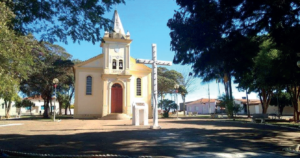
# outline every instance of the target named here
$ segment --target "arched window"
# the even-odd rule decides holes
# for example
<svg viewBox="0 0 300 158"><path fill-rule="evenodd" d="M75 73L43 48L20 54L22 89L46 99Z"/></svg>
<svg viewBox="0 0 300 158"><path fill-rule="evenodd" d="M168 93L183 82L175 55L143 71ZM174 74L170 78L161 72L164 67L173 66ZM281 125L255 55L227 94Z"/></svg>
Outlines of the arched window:
<svg viewBox="0 0 300 158"><path fill-rule="evenodd" d="M121 60L119 60L119 69L123 69L123 61Z"/></svg>
<svg viewBox="0 0 300 158"><path fill-rule="evenodd" d="M136 82L137 80L136 87L137 85L136 90L136 94L137 96L141 96L141 80L142 79L138 78L137 78Z"/></svg>
<svg viewBox="0 0 300 158"><path fill-rule="evenodd" d="M116 61L117 60L113 59L112 66L113 69L116 69L117 65Z"/></svg>
<svg viewBox="0 0 300 158"><path fill-rule="evenodd" d="M92 95L92 77L91 76L87 76L86 81L86 95Z"/></svg>

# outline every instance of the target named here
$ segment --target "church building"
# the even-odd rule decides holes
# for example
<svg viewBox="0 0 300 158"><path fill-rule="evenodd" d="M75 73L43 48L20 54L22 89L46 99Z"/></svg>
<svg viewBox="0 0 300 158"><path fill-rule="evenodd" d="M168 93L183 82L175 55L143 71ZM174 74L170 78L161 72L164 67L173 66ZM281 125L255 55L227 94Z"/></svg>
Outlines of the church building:
<svg viewBox="0 0 300 158"><path fill-rule="evenodd" d="M130 57L130 45L132 41L129 32L125 33L117 11L115 11L113 17L113 22L112 27L115 32L105 32L100 47L102 47L102 53L92 58L74 66L75 68L75 95L74 118L103 118L115 115L122 115L128 118L132 117L132 104L135 102L143 102L148 104L149 118L152 117L151 98L151 68L150 68L143 64L137 64L134 58Z"/></svg>

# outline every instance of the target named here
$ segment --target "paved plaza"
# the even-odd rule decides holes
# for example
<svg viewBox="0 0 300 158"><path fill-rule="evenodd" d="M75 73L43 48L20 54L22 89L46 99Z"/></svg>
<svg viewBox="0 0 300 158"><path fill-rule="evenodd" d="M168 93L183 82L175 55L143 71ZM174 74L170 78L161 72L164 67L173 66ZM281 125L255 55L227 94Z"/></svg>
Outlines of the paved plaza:
<svg viewBox="0 0 300 158"><path fill-rule="evenodd" d="M132 126L130 120L87 120L67 119L60 122L52 122L45 120L10 120L0 121L0 148L2 149L33 153L62 154L70 154L74 155L89 154L112 154L127 155L132 157L136 157L144 155L157 157L275 157L298 156L281 151L285 147L292 146L300 143L300 135L299 130L258 124L245 124L238 122L231 122L219 120L201 119L190 119L178 120L174 119L160 119L159 123L163 129L157 130L152 130L148 128L151 126ZM152 125L152 119L148 122Z"/></svg>

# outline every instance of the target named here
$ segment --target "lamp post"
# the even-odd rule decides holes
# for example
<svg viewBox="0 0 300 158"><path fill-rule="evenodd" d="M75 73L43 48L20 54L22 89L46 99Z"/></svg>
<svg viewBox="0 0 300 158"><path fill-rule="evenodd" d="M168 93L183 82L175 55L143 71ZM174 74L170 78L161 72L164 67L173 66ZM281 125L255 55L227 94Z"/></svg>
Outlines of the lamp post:
<svg viewBox="0 0 300 158"><path fill-rule="evenodd" d="M55 96L54 109L54 121L55 123L55 119L56 107L55 102L57 101L56 92L56 87L59 82L59 81L56 77L55 79L54 77L53 82L55 89Z"/></svg>
<svg viewBox="0 0 300 158"><path fill-rule="evenodd" d="M186 115L186 111L185 98L185 92L183 92L180 94L184 96L183 99L183 111L185 117Z"/></svg>
<svg viewBox="0 0 300 158"><path fill-rule="evenodd" d="M175 98L175 102L177 106L177 120L178 118L178 109L177 100L177 96L179 85L177 84L174 85L176 100Z"/></svg>

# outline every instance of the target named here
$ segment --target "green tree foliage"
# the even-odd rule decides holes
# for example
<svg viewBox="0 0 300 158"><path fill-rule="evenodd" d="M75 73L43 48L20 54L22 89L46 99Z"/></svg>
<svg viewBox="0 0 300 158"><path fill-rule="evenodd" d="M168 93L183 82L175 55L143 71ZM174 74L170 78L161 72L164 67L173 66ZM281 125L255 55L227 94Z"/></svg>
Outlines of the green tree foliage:
<svg viewBox="0 0 300 158"><path fill-rule="evenodd" d="M186 112L186 107L185 102L186 96L188 93L188 92L185 86L184 85L180 85L178 89L178 93L181 95L183 103L183 106L184 110L183 108L184 114L185 115L186 115L185 110Z"/></svg>
<svg viewBox="0 0 300 158"><path fill-rule="evenodd" d="M62 108L65 108L66 109L70 106L69 98L69 94L68 96L67 91L70 89L66 87L64 87L62 91L57 93L57 100L59 104L59 115L63 114L62 113ZM66 113L67 110L65 110L65 115Z"/></svg>
<svg viewBox="0 0 300 158"><path fill-rule="evenodd" d="M70 76L68 76L68 70L70 73L70 70L74 64L70 61L71 55L66 52L65 49L57 45L53 45L49 43L42 42L40 44L42 48L39 53L35 58L35 70L31 72L29 78L21 82L21 91L28 96L41 95L44 101L45 110L43 115L46 119L48 117L49 109L49 104L51 104L53 92L54 92L53 81L54 78L58 78L60 83L64 83L70 81Z"/></svg>
<svg viewBox="0 0 300 158"><path fill-rule="evenodd" d="M18 93L18 87L14 87L16 88L8 89L7 89L5 93L0 94L0 97L3 98L4 102L5 110L5 116L6 118L10 118L10 112L12 104L13 101L17 102L22 99L18 96L17 91Z"/></svg>
<svg viewBox="0 0 300 158"><path fill-rule="evenodd" d="M167 25L171 30L170 37L171 35L171 50L175 51L175 55L173 62L177 64L191 64L194 72L196 76L202 77L204 81L210 81L219 78L224 78L224 82L226 87L226 94L232 97L231 83L231 79L234 73L245 70L253 65L253 61L251 59L256 55L258 48L257 40L254 38L249 38L243 35L238 31L234 30L234 23L231 21L238 16L238 11L233 7L221 6L220 1L201 1L193 0L189 1L181 0L176 0L177 4L180 5L180 10L175 12L173 18L169 20Z"/></svg>
<svg viewBox="0 0 300 158"><path fill-rule="evenodd" d="M1 2L6 4L13 12L16 15L14 19L14 24L13 28L18 32L26 35L30 33L41 33L41 39L52 43L58 40L62 42L67 43L67 39L70 38L75 42L77 41L79 42L84 40L86 41L90 41L94 43L101 40L100 33L101 29L109 30L110 29L111 20L103 17L104 13L110 10L112 6L126 2L123 0L82 0L78 1L70 0L44 0L40 1L32 0L0 0Z"/></svg>
<svg viewBox="0 0 300 158"><path fill-rule="evenodd" d="M179 84L183 79L183 78L182 74L174 70L168 70L167 68L163 67L158 67L157 72L158 70L158 96L160 96L162 101L164 95L165 95L169 93L173 93L174 91L174 86L175 84Z"/></svg>
<svg viewBox="0 0 300 158"><path fill-rule="evenodd" d="M80 63L81 61L77 59L76 59L71 61L69 60L57 60L54 64L55 66L64 67L68 69L64 72L67 73L63 76L62 77L63 80L59 83L57 88L58 94L59 110L59 114L62 114L61 109L64 108L65 110L65 115L67 115L68 108L71 115L70 107L72 98L73 98L75 90L75 71L73 65L76 64Z"/></svg>
<svg viewBox="0 0 300 158"><path fill-rule="evenodd" d="M227 95L224 94L224 95L219 96L218 99L220 101L219 106L225 108L226 110L226 112L229 118L235 117L234 116L234 114L237 114L241 109L240 105L239 105L234 102L234 99L232 99Z"/></svg>
<svg viewBox="0 0 300 158"><path fill-rule="evenodd" d="M30 109L30 114L31 112L32 107L35 107L35 104L31 101L28 99L24 99L21 101L17 101L16 103L16 107L19 108L25 107L25 108L29 107Z"/></svg>
<svg viewBox="0 0 300 158"><path fill-rule="evenodd" d="M292 103L291 100L290 94L286 93L288 92L283 92L279 91L279 92L274 94L270 102L270 105L277 106L278 108L278 112L281 116L283 111L283 110L285 106L291 106Z"/></svg>
<svg viewBox="0 0 300 158"><path fill-rule="evenodd" d="M264 69L258 69L253 67L267 66L264 62L263 58L256 58L256 61L262 61L261 64L254 63L254 59L260 51L261 38L256 36L268 35L268 38L276 50L278 50L277 58L271 60L272 69L266 69L266 74L271 74L271 76L259 77L255 76L255 81L267 83L266 88L261 89L260 93L263 95L263 111L266 112L268 104L272 94L270 85L276 82L275 86L284 86L290 94L295 113L295 121L299 121L298 99L300 95L300 69L296 67L297 58L296 53L300 52L299 42L300 40L300 0L273 0L275 1L265 0L256 1L250 0L237 0L229 1L225 0L205 1L191 0L189 1L181 0L176 1L180 7L179 11L175 11L173 18L169 20L167 25L171 30L171 49L175 52L174 63L191 64L194 72L199 76L209 80L217 76L221 76L228 79L230 85L232 76L239 79L243 76L247 77L252 75L255 70L259 76L263 74ZM281 75L271 80L274 71ZM244 88L250 91L249 87L244 83ZM227 90L230 96L231 90ZM268 80L272 83L264 82ZM263 56L262 52L259 56Z"/></svg>
<svg viewBox="0 0 300 158"><path fill-rule="evenodd" d="M171 109L175 109L177 108L177 104L173 101L171 100L166 99L162 100L159 102L158 107L163 109L164 111L163 116L165 117L169 117L169 113Z"/></svg>
<svg viewBox="0 0 300 158"><path fill-rule="evenodd" d="M28 78L28 70L29 72L33 63L32 50L36 48L36 40L30 35L26 36L22 36L10 29L13 26L11 21L15 16L11 10L2 2L0 2L0 97L4 99L6 108L6 117L9 118L9 112L11 108L11 103L18 100L18 96L17 94L19 90L19 86L20 80Z"/></svg>

